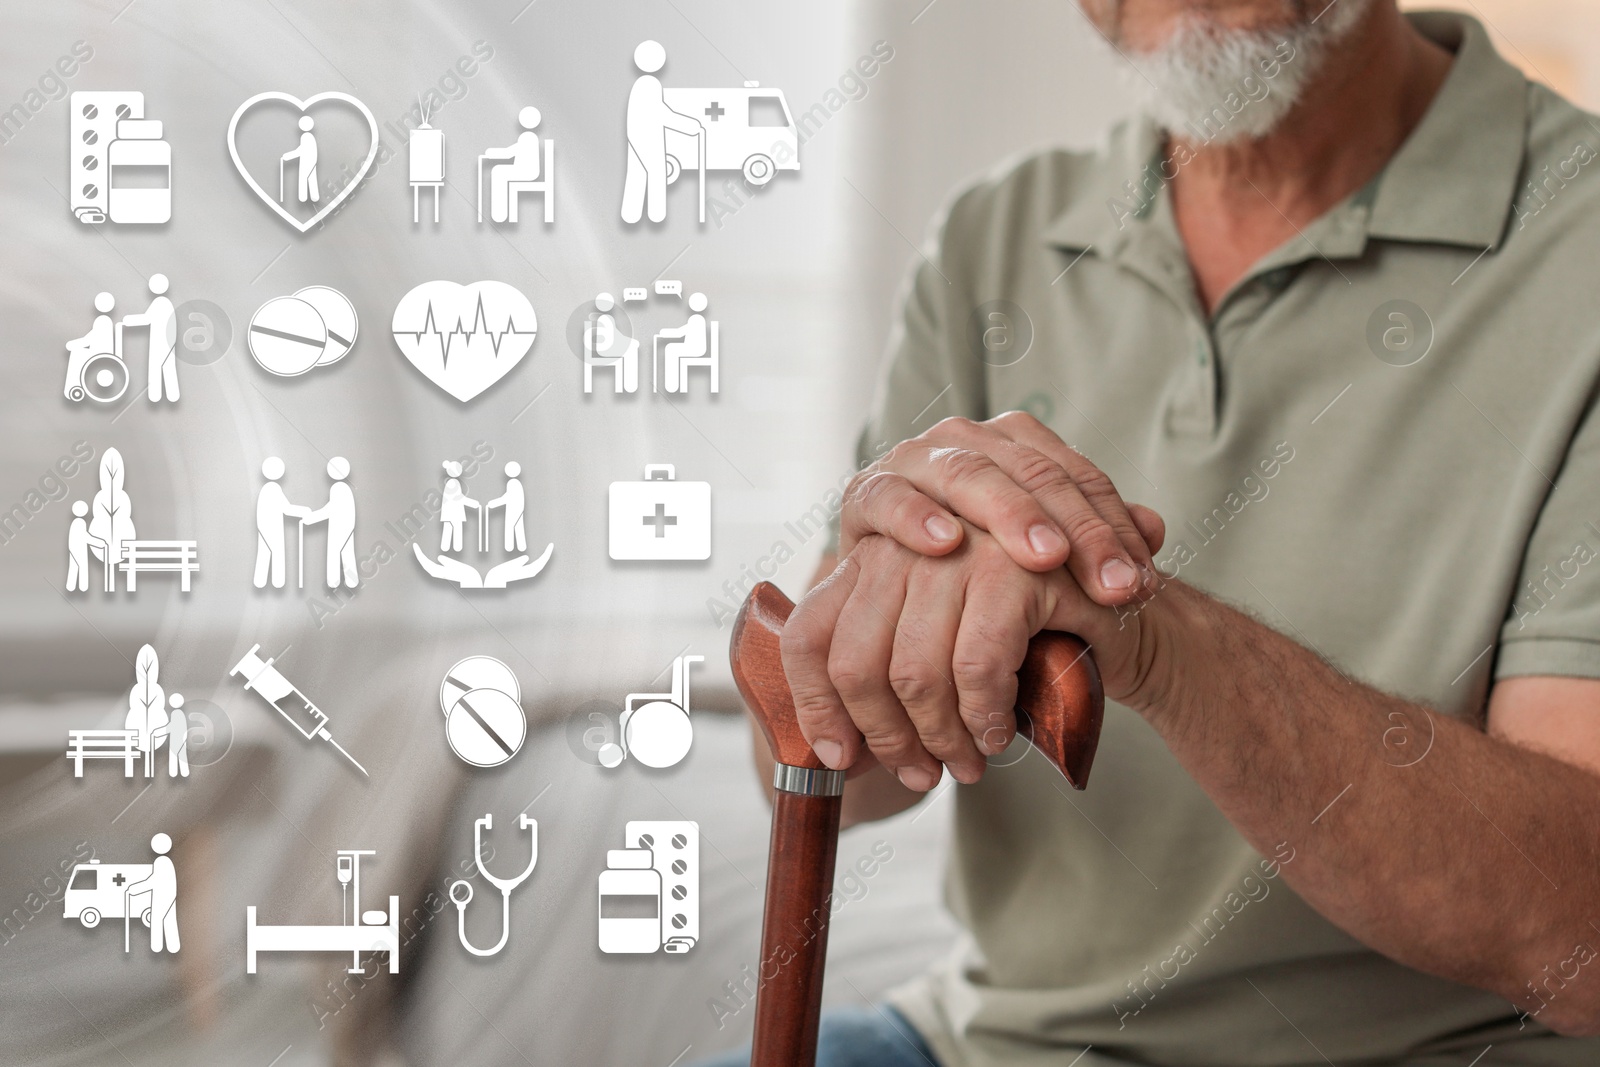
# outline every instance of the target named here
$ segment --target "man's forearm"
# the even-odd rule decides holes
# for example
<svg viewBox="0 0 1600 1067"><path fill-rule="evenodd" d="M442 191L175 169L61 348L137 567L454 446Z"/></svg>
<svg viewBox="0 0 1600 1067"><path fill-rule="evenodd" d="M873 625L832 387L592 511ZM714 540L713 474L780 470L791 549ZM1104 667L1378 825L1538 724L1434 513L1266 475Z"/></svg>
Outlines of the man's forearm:
<svg viewBox="0 0 1600 1067"><path fill-rule="evenodd" d="M1353 681L1289 638L1175 580L1138 614L1138 623L1162 649L1160 673L1145 680L1133 702L1222 812L1256 848L1268 853L1287 840L1297 857L1284 876L1318 911L1365 944L1411 967L1502 994L1563 1033L1600 1033L1600 967L1583 967L1595 954L1577 946L1600 942L1600 778L1557 759L1491 738L1478 729ZM1560 996L1544 1003L1551 974L1559 975Z"/></svg>

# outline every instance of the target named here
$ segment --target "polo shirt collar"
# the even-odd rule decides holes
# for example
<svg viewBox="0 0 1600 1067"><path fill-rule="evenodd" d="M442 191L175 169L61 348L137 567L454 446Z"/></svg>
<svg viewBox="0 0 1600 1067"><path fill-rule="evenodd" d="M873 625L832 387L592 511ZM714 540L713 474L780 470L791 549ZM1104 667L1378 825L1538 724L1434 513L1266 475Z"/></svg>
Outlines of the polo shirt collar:
<svg viewBox="0 0 1600 1067"><path fill-rule="evenodd" d="M1368 229L1369 237L1409 241L1452 243L1479 248L1494 248L1506 232L1525 157L1527 114L1527 82L1521 73L1496 53L1482 25L1471 17L1441 12L1426 12L1408 16L1424 36L1455 52L1455 60L1429 111L1379 176Z"/></svg>
<svg viewBox="0 0 1600 1067"><path fill-rule="evenodd" d="M1046 225L1042 236L1052 245L1081 251L1091 249L1108 256L1121 249L1152 215L1156 199L1167 195L1166 184L1161 178L1163 134L1148 118L1136 117L1113 128L1087 176L1086 185L1081 195L1074 196L1072 205Z"/></svg>
<svg viewBox="0 0 1600 1067"><path fill-rule="evenodd" d="M1456 13L1428 12L1406 15L1422 33L1456 53L1451 69L1423 118L1377 178L1329 214L1358 210L1366 224L1361 233L1349 224L1358 220L1340 217L1341 238L1321 250L1328 255L1360 255L1367 238L1450 243L1482 248L1495 247L1506 231L1524 159L1527 121L1526 84L1523 75L1497 54L1479 21ZM1139 117L1117 126L1101 151L1082 192L1067 209L1047 223L1041 236L1051 245L1113 258L1144 243L1148 221L1160 218L1157 201L1170 195L1161 177L1163 134L1149 119ZM1324 233L1326 217L1306 229Z"/></svg>

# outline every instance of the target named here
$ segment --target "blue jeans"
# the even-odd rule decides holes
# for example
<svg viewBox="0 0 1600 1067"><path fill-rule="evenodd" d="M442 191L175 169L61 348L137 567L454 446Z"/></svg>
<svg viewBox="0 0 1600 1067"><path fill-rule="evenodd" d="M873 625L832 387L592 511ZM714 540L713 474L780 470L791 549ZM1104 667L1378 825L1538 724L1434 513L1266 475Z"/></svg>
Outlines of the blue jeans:
<svg viewBox="0 0 1600 1067"><path fill-rule="evenodd" d="M817 1067L939 1067L934 1054L910 1023L894 1008L884 1005L872 1009L841 1009L828 1012L822 1018L816 1062ZM700 1062L694 1067L747 1067L751 1049L747 1046Z"/></svg>

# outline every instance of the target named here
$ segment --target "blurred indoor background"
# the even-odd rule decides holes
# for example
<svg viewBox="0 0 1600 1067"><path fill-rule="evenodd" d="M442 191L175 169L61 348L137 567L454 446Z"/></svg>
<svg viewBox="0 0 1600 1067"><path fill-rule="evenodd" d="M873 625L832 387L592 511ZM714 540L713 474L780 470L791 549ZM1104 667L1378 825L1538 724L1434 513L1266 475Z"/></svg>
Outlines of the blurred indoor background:
<svg viewBox="0 0 1600 1067"><path fill-rule="evenodd" d="M799 596L823 547L813 519L848 473L900 283L944 198L1010 155L1047 144L1088 145L1129 109L1129 96L1072 2L867 0L755 5L727 0L367 0L357 3L67 0L7 8L0 44L0 232L0 435L0 591L0 1062L315 1065L378 1055L393 1063L678 1064L746 1037L745 968L755 963L767 827L726 662L726 613L757 570ZM632 51L645 38L666 46L666 85L781 87L796 115L812 113L799 171L743 198L712 179L713 221L697 226L688 182L676 184L666 225L629 228L618 220ZM233 172L224 133L239 102L267 90L351 93L371 107L391 152L326 226L300 237L268 213ZM869 1001L950 943L938 887L947 802L937 795L914 813L845 835L840 869L886 845L894 858L841 889L827 997L834 1003ZM661 278L707 293L722 334L722 392L709 398L698 376L688 398L585 396L575 338L594 296ZM556 546L549 570L520 589L466 594L426 577L392 528L442 482L442 460L492 454L469 493L497 492L503 463L520 462L529 496L529 547ZM508 281L527 294L541 320L532 353L498 388L463 406L425 382L398 354L388 324L402 293L431 279ZM141 399L142 353L127 398L107 408L63 398L64 343L88 330L95 293L112 291L121 314L142 308L153 272L168 274L173 302L219 308L232 345L215 363L181 365L182 402L162 408ZM595 948L595 882L629 819L695 819L702 829L701 942L684 956L608 957ZM172 146L174 219L163 227L81 226L68 210L68 91L138 88ZM285 458L289 496L320 502L329 457L350 459L360 556L395 550L349 599L328 596L313 557L304 590L253 590L253 505L268 455ZM202 566L188 595L167 575L146 576L136 594L64 591L70 503L95 492L95 465L108 446L122 453L141 537L196 539ZM398 975L348 976L335 956L264 957L259 975L244 975L244 907L275 923L339 923L336 849L375 849L362 890L368 907L395 892L416 923ZM156 831L175 837L185 940L176 960L121 950L118 922L90 931L63 917L59 873L90 853L109 862L147 862ZM205 725L190 779L146 781L97 762L76 780L63 756L67 730L121 726L137 650L148 641L161 655L163 685L185 694ZM607 485L640 478L648 462L713 486L714 548L707 564L614 564L605 553ZM1600 12L1590 0L1487 0L1455 5L1484 21L1509 59L1587 107L1600 107ZM474 771L449 754L437 693L446 669L467 654L498 657L517 674L533 736L504 768ZM362 316L357 347L341 364L295 379L270 378L245 352L243 331L257 306L312 284L339 288ZM487 960L462 951L444 889L471 862L472 820L493 811L495 868L520 869L519 811L539 820L539 866L513 905L509 947ZM627 693L664 690L677 655L705 655L694 676L695 751L671 771L599 767L594 742ZM546 227L529 200L517 225L473 222L473 156L512 141L527 103L557 146L558 221ZM321 742L302 742L227 670L255 643L332 716L333 735L373 772L364 780ZM439 224L412 224L402 133L431 90L450 153ZM480 880L468 924L479 944L497 937L495 892ZM69 479L51 473L82 441L96 459ZM67 79L51 73L82 41L90 53Z"/></svg>

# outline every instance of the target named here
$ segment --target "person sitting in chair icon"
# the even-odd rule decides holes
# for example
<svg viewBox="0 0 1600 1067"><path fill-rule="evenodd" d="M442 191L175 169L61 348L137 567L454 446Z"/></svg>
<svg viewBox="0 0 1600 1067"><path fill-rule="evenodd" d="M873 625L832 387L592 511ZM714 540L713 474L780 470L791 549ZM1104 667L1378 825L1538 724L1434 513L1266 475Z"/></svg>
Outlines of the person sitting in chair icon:
<svg viewBox="0 0 1600 1067"><path fill-rule="evenodd" d="M519 113L519 122L524 131L513 145L484 152L481 158L485 160L506 160L490 169L491 217L494 222L507 222L510 199L510 187L513 182L536 181L540 176L540 138L534 131L541 121L541 113L536 107L526 106Z"/></svg>
<svg viewBox="0 0 1600 1067"><path fill-rule="evenodd" d="M688 392L687 368L683 364L685 360L703 360L709 353L709 328L704 312L708 305L708 298L702 293L693 293L688 302L692 313L682 327L659 330L657 340L672 339L662 347L667 392Z"/></svg>
<svg viewBox="0 0 1600 1067"><path fill-rule="evenodd" d="M628 336L620 331L614 313L615 301L611 293L602 293L594 300L597 312L590 325L586 327L589 357L594 362L585 367L585 393L592 391L592 373L594 366L613 366L616 392L635 393L638 385L638 339Z"/></svg>

